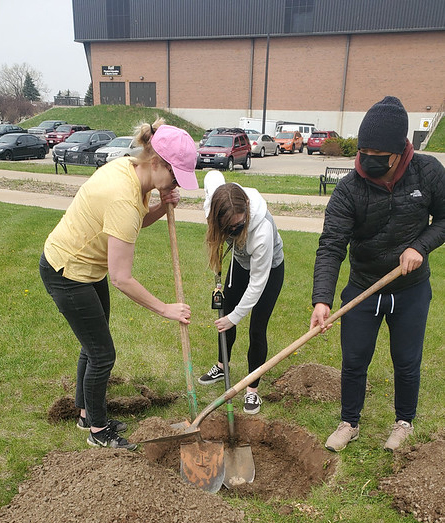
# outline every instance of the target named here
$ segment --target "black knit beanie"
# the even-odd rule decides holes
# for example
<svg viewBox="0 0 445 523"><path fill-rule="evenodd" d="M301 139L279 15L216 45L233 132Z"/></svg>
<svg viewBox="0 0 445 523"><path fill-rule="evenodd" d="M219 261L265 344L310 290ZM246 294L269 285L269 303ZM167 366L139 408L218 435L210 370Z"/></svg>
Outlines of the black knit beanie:
<svg viewBox="0 0 445 523"><path fill-rule="evenodd" d="M400 100L392 96L386 96L383 100L379 101L370 108L364 117L359 129L358 136L358 149L366 148L398 154L402 154L405 148L408 129L408 115Z"/></svg>

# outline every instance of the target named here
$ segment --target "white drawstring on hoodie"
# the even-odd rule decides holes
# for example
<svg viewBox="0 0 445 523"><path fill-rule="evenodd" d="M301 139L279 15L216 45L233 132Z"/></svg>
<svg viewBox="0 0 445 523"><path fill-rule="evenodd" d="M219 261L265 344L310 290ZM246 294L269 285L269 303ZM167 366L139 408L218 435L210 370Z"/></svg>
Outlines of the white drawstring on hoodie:
<svg viewBox="0 0 445 523"><path fill-rule="evenodd" d="M375 316L378 316L380 309L382 294L379 294L376 309ZM390 313L391 315L394 311L395 303L394 295L392 294L391 294L391 308Z"/></svg>
<svg viewBox="0 0 445 523"><path fill-rule="evenodd" d="M233 264L234 266L234 255L235 249L233 245L232 248L232 257L230 266L230 270L229 279L228 288L231 288L232 286Z"/></svg>

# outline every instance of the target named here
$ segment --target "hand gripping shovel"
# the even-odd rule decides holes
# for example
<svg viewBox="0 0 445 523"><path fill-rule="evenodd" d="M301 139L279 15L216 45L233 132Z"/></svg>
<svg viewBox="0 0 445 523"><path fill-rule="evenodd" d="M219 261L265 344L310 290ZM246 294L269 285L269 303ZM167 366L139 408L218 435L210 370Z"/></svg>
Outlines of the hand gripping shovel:
<svg viewBox="0 0 445 523"><path fill-rule="evenodd" d="M231 398L226 402L227 406L228 427L229 435L229 447L225 449L224 458L225 473L223 483L228 489L246 483L252 483L255 476L255 466L251 448L249 444L235 446L235 426L233 405ZM212 309L218 309L219 318L224 317L224 297L221 288L221 273L215 276L216 286L212 296ZM224 378L226 391L230 389L230 376L227 346L226 331L219 333L219 337L224 368Z"/></svg>
<svg viewBox="0 0 445 523"><path fill-rule="evenodd" d="M294 352L308 341L320 333L322 329L319 325L309 331L248 375L201 411L191 425L182 431L176 434L143 442L144 443L176 440L193 437L197 438L204 446L206 443L202 441L199 427L202 421L212 412L229 400L254 381ZM325 322L326 325L331 324L357 305L392 281L401 275L401 267L399 266L378 281L368 289L352 300L329 317ZM199 486L201 476L199 466L192 464L189 478L189 482ZM212 449L201 445L202 459L212 460L211 453Z"/></svg>

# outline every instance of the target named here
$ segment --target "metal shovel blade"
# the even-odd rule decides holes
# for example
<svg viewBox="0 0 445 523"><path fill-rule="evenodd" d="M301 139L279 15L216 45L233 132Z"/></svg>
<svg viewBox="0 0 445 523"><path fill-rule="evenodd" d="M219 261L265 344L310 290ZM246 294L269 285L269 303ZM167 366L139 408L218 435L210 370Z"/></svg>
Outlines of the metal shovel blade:
<svg viewBox="0 0 445 523"><path fill-rule="evenodd" d="M223 483L225 487L229 489L235 487L248 483L253 483L255 476L255 467L251 447L248 445L241 445L239 446L225 449L224 456L224 461L225 473Z"/></svg>
<svg viewBox="0 0 445 523"><path fill-rule="evenodd" d="M192 484L201 489L213 493L218 492L222 486L225 474L224 455L224 446L222 442L213 442L201 440L196 442L182 443L180 448L181 460L180 475L188 483Z"/></svg>

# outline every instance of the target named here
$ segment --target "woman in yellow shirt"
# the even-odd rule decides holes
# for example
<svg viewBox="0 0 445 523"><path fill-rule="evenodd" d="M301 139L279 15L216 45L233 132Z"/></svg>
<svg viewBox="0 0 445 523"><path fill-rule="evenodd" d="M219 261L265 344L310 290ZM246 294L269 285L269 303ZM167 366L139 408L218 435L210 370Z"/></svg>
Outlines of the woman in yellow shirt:
<svg viewBox="0 0 445 523"><path fill-rule="evenodd" d="M127 428L125 423L108 419L105 399L108 380L115 361L115 350L109 327L110 303L107 274L112 284L135 302L163 317L188 324L191 312L189 305L182 303L166 304L154 296L132 276L132 271L135 243L141 228L151 225L165 214L167 202L177 206L179 199L178 186L189 190L198 188L195 172L196 148L192 138L183 130L166 124L160 118L152 124L142 124L136 132L136 141L144 147L138 158L126 157L117 159L101 167L81 187L61 220L47 238L40 261L40 273L45 286L81 344L81 348L77 370L76 406L81 409L77 426L90 432L87 441L89 445L133 449L137 447L118 435ZM161 202L149 206L150 192L155 188L160 192Z"/></svg>

